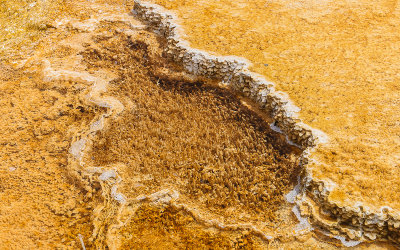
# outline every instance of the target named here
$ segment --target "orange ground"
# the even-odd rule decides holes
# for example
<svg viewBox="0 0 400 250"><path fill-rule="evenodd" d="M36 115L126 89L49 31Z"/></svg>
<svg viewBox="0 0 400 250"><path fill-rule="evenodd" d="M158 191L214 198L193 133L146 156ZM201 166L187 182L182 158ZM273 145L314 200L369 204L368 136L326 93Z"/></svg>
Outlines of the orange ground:
<svg viewBox="0 0 400 250"><path fill-rule="evenodd" d="M237 1L219 0L211 1L191 0L183 1L151 0L176 14L183 29L183 38L191 43L192 47L213 52L218 55L235 55L245 57L254 65L249 69L265 76L269 80L277 84L277 89L288 93L290 98L301 109L299 116L307 124L326 133L330 137L330 142L319 147L311 157L317 160L317 164L309 164L307 167L314 178L335 183L337 186L331 194L330 200L340 205L353 205L355 201L360 201L373 210L380 211L379 207L386 205L400 212L400 200L398 196L400 185L398 179L400 168L400 95L399 82L400 58L397 52L400 47L400 34L397 29L400 22L400 3L396 1L279 1Z"/></svg>
<svg viewBox="0 0 400 250"><path fill-rule="evenodd" d="M158 51L154 35L143 31L144 26L126 14L132 6L125 6L123 1L103 1L91 2L78 0L73 2L51 1L8 1L0 4L0 34L3 43L0 48L0 99L2 110L0 122L0 249L52 249L56 248L79 249L81 245L80 237L87 249L96 248L131 249L150 248L253 248L258 249L275 248L337 248L338 242L326 236L310 232L297 236L292 235L297 221L290 211L291 207L283 201L283 195L293 187L292 176L297 174L295 153L286 147L282 137L272 133L265 124L268 119L240 101L240 97L209 83L194 88L189 86L194 80L177 72L172 75L152 72L152 67L137 66L144 62L139 58L134 58L131 70L125 63L129 53L123 43L134 42L125 33L132 29L138 40L152 41L147 50ZM135 169L125 167L138 163L133 158L139 155L150 165L156 156L148 148L162 145L165 133L178 134L174 141L183 152L190 136L201 138L202 127L206 131L209 124L207 140L218 138L217 150L226 145L244 150L243 157L265 184L256 190L257 196L246 196L247 189L224 193L225 180L208 172L196 177L187 171L174 180L172 175L167 178L160 172L160 182L138 183L145 186L136 186ZM71 164L69 151L73 138L87 130L106 110L88 101L87 95L93 83L87 80L88 76L112 80L108 94L120 98L126 108L132 107L146 115L143 124L134 119L139 114L126 110L118 117L111 117L112 129L107 128L98 136L101 140L124 139L107 146L100 140L94 144L98 154L102 153L102 160L96 159L95 164L114 164L115 158L125 157L123 164L112 165L124 179L120 187L127 199L127 204L121 205L110 199L106 182L100 182L97 175L79 175ZM272 240L268 240L246 227L222 229L210 224L202 217L174 204L157 204L163 197L152 200L151 192L167 186L177 187L182 194L180 202L199 207L202 213L223 220L226 224L238 222L236 208L245 217L239 219L255 224L267 222L280 234ZM217 165L207 169L229 169L226 162L213 159L215 147L205 145L200 159ZM254 186L252 181L246 179L249 175L234 156L230 163L238 165L238 175L230 175L229 181ZM136 143L122 141L130 138L128 121L143 130L133 132L142 137L137 149L124 151L123 144L131 146ZM198 178L216 182L221 188L217 191L227 197L234 196L231 202L220 202L208 190L206 181L197 181ZM135 82L130 79L132 71L139 75L149 72L164 79L158 86L154 78L142 79L143 86L129 86ZM168 152L160 152L166 154L165 165L158 163L145 171L157 171L158 167L176 167L175 162L168 157ZM171 125L169 132L167 125L193 113L185 129ZM216 123L238 138L213 134ZM139 41L133 48L136 56L147 51ZM126 90L148 91L149 99L144 95L123 94ZM153 119L164 119L161 127L146 127ZM141 202L135 199L137 190L151 196ZM151 96L151 91L157 91L162 101L156 106ZM93 49L97 50L105 57L93 58ZM230 160L231 148L227 147L223 156ZM378 249L378 245L365 245L360 248ZM115 44L101 48L112 37ZM270 186L268 196L258 192ZM229 205L234 208L228 211L217 207ZM252 209L267 209L260 213L250 213ZM193 180L185 185L184 174ZM154 138L158 139L147 144L144 140ZM262 153L270 156L265 163ZM195 100L202 105L197 111ZM130 80L118 86L124 78ZM269 176L263 176L263 171L269 172ZM197 129L192 122L201 124ZM157 67L165 66L163 60ZM165 114L175 119L167 120ZM125 131L119 135L112 132ZM199 189L197 195L190 194ZM166 127L168 131L158 132ZM194 160L188 155L187 161ZM184 134L190 132L185 140ZM89 180L81 178L89 176Z"/></svg>

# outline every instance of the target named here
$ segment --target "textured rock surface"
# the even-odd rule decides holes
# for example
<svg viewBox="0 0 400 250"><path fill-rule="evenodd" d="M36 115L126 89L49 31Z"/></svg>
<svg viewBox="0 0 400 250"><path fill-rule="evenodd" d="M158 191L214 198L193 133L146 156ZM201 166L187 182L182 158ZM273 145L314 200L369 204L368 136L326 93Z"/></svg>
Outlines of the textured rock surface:
<svg viewBox="0 0 400 250"><path fill-rule="evenodd" d="M297 127L296 108L288 102L284 93L274 91L271 84L245 69L246 61L233 57L219 59L204 52L183 50L188 48L162 39L168 33L160 32L158 37L147 31L145 26L128 14L133 6L124 1L10 1L0 4L1 45L0 82L2 107L0 155L0 245L4 248L48 249L61 248L76 249L84 245L88 248L200 248L334 248L357 243L310 229L303 215L313 214L314 225L327 224L356 240L360 232L346 229L313 211L324 203L326 191L323 186L311 182L304 186L320 192L299 202L301 211L294 209L294 214L302 221L298 223L292 212L292 204L285 203L283 195L290 189L298 170L297 157L299 150L287 144L287 138L304 148L315 144L315 132L302 123ZM383 218L371 216L362 222L372 229L362 235L371 240L378 236L373 231ZM161 50L166 44L179 51L166 51L166 56L177 61L181 66L174 65L161 58ZM325 210L358 216L357 211L349 212L333 207ZM360 248L380 248L388 245L360 244ZM204 76L199 78L182 72L181 65L185 71ZM398 228L398 224L390 222L388 228ZM288 133L288 138L271 130ZM357 219L352 223L359 227ZM385 223L382 231L388 230Z"/></svg>
<svg viewBox="0 0 400 250"><path fill-rule="evenodd" d="M331 224L319 220L319 225L335 232L339 227L343 227L342 231L349 239L368 240L377 238L395 241L399 238L398 230L389 225L398 221L399 201L397 194L399 190L397 178L400 161L399 118L398 63L399 59L395 53L388 54L387 49L380 47L381 43L396 47L399 40L398 33L393 34L392 25L399 23L398 2L385 4L353 3L322 3L310 2L294 4L275 2L264 4L258 1L235 2L221 1L187 1L183 4L169 1L154 1L174 11L168 13L160 6L137 1L133 12L146 21L155 29L167 37L166 53L175 61L182 63L188 72L217 78L248 94L272 115L278 128L294 142L305 148L305 180L306 190L317 204L344 207L341 212L331 212L331 219L337 220L335 229ZM224 55L243 55L253 63L251 69L277 81L276 89L286 91L300 108L296 110L281 93L275 91L272 84L258 79L252 74L241 70L246 67L244 60L223 57L215 58L206 53L193 50L190 46ZM335 35L330 34L330 20L342 15L348 17L367 17L370 28L365 30L364 23L354 20L334 26ZM366 49L361 48L361 41L348 45L355 38L346 36L349 32L356 37L360 34L368 36ZM287 54L299 59L301 64L292 61L284 65L278 65ZM329 142L324 134L301 123L301 119L316 128L323 130L329 138ZM379 26L380 33L392 36L383 38L372 35ZM269 13L279 12L282 20L277 22L275 15L267 15L261 11ZM325 61L330 58L328 65L333 69L322 68L321 58ZM276 70L283 69L288 76L282 77L282 72L270 72L266 67ZM356 10L348 12L334 8L347 6ZM284 43L272 44L276 36L281 36ZM296 33L290 32L284 25L297 27ZM326 12L315 15L311 10L319 11L324 7ZM325 47L312 50L309 45L314 44ZM352 75L344 73L352 63ZM343 53L336 53L332 46L342 49ZM271 60L269 65L261 62L267 58ZM359 211L356 216L350 214L352 210ZM385 6L377 12L375 6ZM294 34L299 34L299 39L293 40ZM316 213L312 220L318 221ZM358 221L349 223L349 218ZM299 67L295 71L288 67ZM317 74L326 70L323 76ZM227 27L229 32L221 31ZM321 32L315 39L319 28Z"/></svg>

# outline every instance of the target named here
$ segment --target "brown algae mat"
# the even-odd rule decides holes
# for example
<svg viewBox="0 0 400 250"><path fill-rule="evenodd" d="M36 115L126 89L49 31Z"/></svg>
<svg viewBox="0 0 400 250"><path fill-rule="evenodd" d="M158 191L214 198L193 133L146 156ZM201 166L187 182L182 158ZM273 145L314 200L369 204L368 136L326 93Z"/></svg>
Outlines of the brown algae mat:
<svg viewBox="0 0 400 250"><path fill-rule="evenodd" d="M269 126L272 120L250 100L218 82L186 74L179 66L167 62L161 52L164 42L163 38L144 30L145 26L127 14L133 8L124 1L23 1L8 1L1 4L0 19L2 39L0 71L1 102L3 109L0 124L1 130L0 201L0 247L7 249L52 249L56 248L77 249L82 248L115 249L248 248L255 249L280 248L297 249L302 247L331 249L341 247L340 241L317 231L295 231L299 224L283 197L294 185L300 172L299 159L300 150L286 142L286 137L271 130ZM389 245L361 244L360 248L389 248ZM75 150L86 137L86 147Z"/></svg>
<svg viewBox="0 0 400 250"><path fill-rule="evenodd" d="M2 130L2 155L0 196L1 200L1 224L0 245L6 248L85 248L150 247L154 241L165 242L165 248L174 242L183 246L239 248L248 245L264 246L269 243L248 226L222 232L185 209L171 205L161 206L144 200L126 227L118 228L117 218L130 210L118 210L118 204L107 196L107 186L92 174L74 165L71 156L74 139L85 133L107 110L88 99L93 83L110 80L108 94L120 97L125 106L125 111L112 119L107 127L96 136L95 152L102 156L93 158L100 167L117 162L130 168L117 169L123 179L119 188L127 198L155 193L166 186L175 188L187 196L189 205L200 204L203 210L221 218L227 217L227 224L232 223L237 209L241 211L242 221L251 222L247 217L260 218L272 224L278 220L276 212L284 203L283 195L291 189L298 173L298 150L286 144L284 137L271 131L267 122L253 111L251 106L240 101L234 93L213 83L169 70L165 71L155 35L141 30L144 26L128 16L121 2L111 5L100 3L89 5L77 1L56 21L45 16L34 24L22 28L7 40L7 47L2 51L1 78L3 113L1 121ZM60 9L49 7L53 5L37 6L32 2L21 7L19 3L13 6L23 13L28 6L32 11L64 11L67 6L59 5ZM137 137L143 135L136 151L130 151L131 131ZM114 243L108 226L126 239ZM123 155L114 155L121 147L114 142L128 143ZM163 152L157 152L157 148L167 139L171 141ZM136 130L123 132L134 121L139 121ZM105 149L100 148L104 140L115 141ZM290 223L296 223L289 211L285 211ZM210 189L210 185L218 186L215 194ZM175 226L174 231L182 238L176 238L170 226ZM36 43L24 45L30 38ZM137 191L133 184L143 184ZM147 168L138 169L145 162ZM148 178L137 179L137 174ZM235 169L229 164L238 164ZM254 171L255 177L249 180ZM171 127L162 131L165 126Z"/></svg>
<svg viewBox="0 0 400 250"><path fill-rule="evenodd" d="M330 136L330 144L324 146L315 156L321 163L317 166L310 166L314 177L330 179L342 187L336 193L346 194L347 199L370 200L371 206L380 201L375 199L390 202L394 208L400 204L395 198L398 191L395 171L399 163L399 93L398 84L399 59L396 50L400 41L396 26L399 22L400 6L396 1L383 1L378 3L367 1L302 1L287 3L278 1L188 1L149 1L159 4L177 15L184 31L181 35L195 48L202 49L222 55L237 55L245 57L253 63L252 70L263 75L277 84L276 88L287 93L297 106L301 107L300 116L308 125L321 129ZM375 176L392 183L390 189L385 188L386 184L379 181L368 181ZM352 176L359 176L357 181L352 180Z"/></svg>
<svg viewBox="0 0 400 250"><path fill-rule="evenodd" d="M303 122L325 133L329 138L329 142L318 145L309 156L310 161L306 167L306 176L312 179L308 195L310 208L302 210L311 216L313 221L334 232L340 231L352 239L373 240L378 237L397 241L398 236L400 201L397 194L400 190L397 179L400 163L399 84L399 59L397 51L400 39L396 28L400 20L400 4L396 1L371 2L367 1L300 1L287 3L283 1L183 1L142 1L144 7L147 2L156 3L167 10L150 7L149 12L173 13L176 18L169 21L179 24L178 32L181 39L188 41L191 47L223 56L234 55L241 56L253 63L250 69L275 83L276 90L285 92L299 109L298 116ZM317 213L321 204L323 213ZM157 23L157 18L148 21Z"/></svg>
<svg viewBox="0 0 400 250"><path fill-rule="evenodd" d="M119 76L111 82L107 93L122 101L126 109L95 136L93 144L86 157L89 165L110 167L123 165L122 184L120 189L125 196L132 197L151 194L166 188L175 189L186 199L228 217L237 215L236 209L266 221L275 219L274 211L281 205L283 196L289 191L299 172L298 155L296 148L287 144L284 137L270 129L269 124L248 107L241 103L239 97L227 89L202 81L191 81L183 76L164 67L165 61L161 59L161 54L153 55L148 50L149 44L139 41L107 37L93 49L83 53L84 57L89 63L89 69L97 70L101 67L118 70Z"/></svg>
<svg viewBox="0 0 400 250"><path fill-rule="evenodd" d="M87 47L81 54L88 70L94 72L106 69L116 77L109 82L107 93L120 101L125 109L117 115L109 117L101 130L97 131L85 149L83 160L88 168L100 168L104 170L100 177L104 182L115 186L103 192L107 198L103 209L104 213L96 223L102 235L98 237L98 245L106 244L115 249L151 247L149 248L240 248L247 247L259 249L283 247L317 247L334 248L341 245L337 239L305 230L299 230L289 204L284 201L284 195L292 189L299 173L299 155L301 151L296 147L288 144L285 137L270 128L271 120L245 97L216 82L186 74L176 65L167 62L162 53L163 39L145 31L125 32L116 32L94 36L95 44Z"/></svg>

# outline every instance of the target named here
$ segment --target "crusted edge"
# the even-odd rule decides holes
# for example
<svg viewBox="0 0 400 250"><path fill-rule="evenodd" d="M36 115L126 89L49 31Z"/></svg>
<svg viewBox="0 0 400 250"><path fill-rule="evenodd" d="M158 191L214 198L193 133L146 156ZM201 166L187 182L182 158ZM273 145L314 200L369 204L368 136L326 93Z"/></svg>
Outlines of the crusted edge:
<svg viewBox="0 0 400 250"><path fill-rule="evenodd" d="M286 93L274 90L275 83L267 81L264 77L248 70L252 63L243 58L234 56L215 56L205 51L191 48L188 42L182 39L183 29L178 23L178 18L171 12L158 5L135 0L132 13L147 24L152 30L165 38L166 42L164 49L165 57L181 65L189 73L196 75L218 80L249 97L268 113L274 121L271 128L285 135L289 143L297 146L303 150L301 163L303 167L313 160L309 156L319 144L328 143L329 137L321 131L311 127L301 121L298 117L299 108L292 103ZM399 215L386 206L381 207L381 213L370 212L370 208L359 204L355 206L341 207L328 200L331 189L330 184L320 180L313 179L308 169L304 168L301 177L301 188L295 203L303 214L307 214L306 210L312 210L307 216L313 225L328 231L334 235L343 235L352 241L388 240L393 242L400 243L400 224ZM330 221L323 219L323 215L329 215ZM339 239L343 236L332 236ZM348 241L341 240L344 245Z"/></svg>

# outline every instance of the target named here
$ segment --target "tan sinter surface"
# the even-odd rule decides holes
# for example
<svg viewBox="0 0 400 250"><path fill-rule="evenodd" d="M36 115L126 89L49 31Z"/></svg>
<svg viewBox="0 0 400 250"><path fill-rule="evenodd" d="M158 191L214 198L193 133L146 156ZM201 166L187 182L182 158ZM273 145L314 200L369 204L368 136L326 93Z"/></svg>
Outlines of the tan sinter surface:
<svg viewBox="0 0 400 250"><path fill-rule="evenodd" d="M300 117L305 123L326 133L330 139L330 143L320 147L310 156L318 161L307 166L314 178L334 182L337 186L329 199L340 205L354 205L354 201L362 201L367 206L380 211L379 207L387 205L396 210L400 209L399 191L400 155L400 33L398 29L400 22L400 3L396 1L302 1L199 1L172 1L154 0L150 2L156 3L176 13L184 31L183 38L190 42L192 47L213 52L219 55L236 55L244 57L254 64L250 69L265 76L269 80L276 82L276 88L287 93L297 106L301 108Z"/></svg>
<svg viewBox="0 0 400 250"><path fill-rule="evenodd" d="M138 249L154 247L158 249L189 248L294 248L318 248L331 249L340 242L317 232L306 231L303 235L294 235L297 221L291 211L292 205L285 203L282 196L292 187L291 177L296 174L296 155L286 147L283 138L271 132L265 122L269 120L254 113L229 91L205 84L174 74L161 74L165 61L158 62L156 70L141 57L150 51L159 51L154 34L144 31L145 27L127 14L132 6L124 6L125 0L83 1L59 1L9 0L0 3L1 44L0 49L0 101L1 105L0 136L0 249L80 249L82 240L87 249L97 248ZM112 117L109 124L98 136L93 155L100 154L102 158L93 158L93 163L105 168L112 167L125 178L118 189L126 195L127 203L123 206L110 197L107 184L116 180L100 181L99 173L93 174L83 167L77 171L71 163L70 148L76 137L89 129L106 111L88 100L87 96L94 82L110 82L108 94L117 96L125 106L125 110L120 116ZM275 238L269 240L246 227L219 228L205 222L217 218L227 224L237 222L264 223L266 231L276 232ZM180 202L201 208L210 217L200 217L172 203L161 203L169 196L153 192L165 187L176 188L180 193ZM179 157L196 167L192 160L209 163L207 170L197 175L174 160ZM241 156L255 173L255 180L247 178L249 174L236 158L235 146L244 151ZM219 201L209 188L209 182L218 187L219 195L228 199ZM248 195L248 189L235 188L235 184L253 186L254 195ZM365 243L358 246L373 249L389 246ZM216 132L216 123L233 137L228 137ZM198 146L190 142L190 138L202 142L202 150L191 150ZM170 138L180 151L172 151L173 147L165 142L165 138ZM134 199L136 194L147 194L146 200ZM148 169L136 166L139 160L148 164ZM237 173L231 174L230 164L236 165ZM147 178L150 170L158 179ZM223 150L223 155L215 154L215 150ZM234 209L225 210L218 207L229 206ZM185 176L192 178L190 183L185 180ZM216 141L215 145L207 143L211 140ZM109 140L110 144L105 146L104 140ZM178 165L183 171L174 170ZM156 76L162 79L158 85ZM139 140L131 140L134 134ZM263 208L261 213L253 212Z"/></svg>
<svg viewBox="0 0 400 250"><path fill-rule="evenodd" d="M125 227L117 228L115 234L106 230L117 224L119 204L107 196L107 184L99 182L99 177L82 168L77 171L71 163L70 146L78 135L84 133L106 110L90 102L87 97L92 84L113 80L110 92L122 99L127 108L121 117L112 121L113 130L99 134L111 135L104 139L114 140L104 149L101 140L95 150L103 155L103 159L96 158L98 165L115 162L115 157L130 167L125 173L122 163L117 170L126 179L121 189L128 198L134 198L139 192L150 195L171 183L171 187L178 183L183 195L198 192L189 196L202 201L203 206L209 202L214 206L233 205L229 216L235 218L235 207L249 212L263 210L259 221L269 223L286 221L280 229L286 242L307 245L319 244L309 231L298 242L291 232L297 222L284 202L283 196L291 187L298 167L297 158L278 134L272 134L265 120L250 111L229 91L207 86L191 81L182 83L183 93L178 92L180 77L174 78L164 75L163 86L158 85L152 70L153 62L146 62L146 53L153 50L160 51L155 35L144 31L145 26L128 15L129 10L119 1L105 3L99 2L76 1L71 5L61 2L9 1L1 6L1 25L8 23L8 30L2 29L2 37L6 38L1 51L0 78L2 113L0 121L1 140L0 191L0 248L21 249L51 249L58 248L77 249L81 247L81 238L87 249L112 247L131 248L151 247L155 241L161 248L182 247L237 247L248 246L264 248L269 244L274 245L282 244L283 239L269 242L245 229L222 230L206 225L184 210L145 201L135 204L137 211L125 210L131 213ZM233 186L242 181L246 186L236 191L218 174L219 192L225 199L220 201L209 191L210 172L219 167L225 175L228 169ZM255 179L247 180L248 170L241 165L237 175L229 169L229 164L239 164L235 156L242 156L257 174ZM141 175L143 171L153 173L157 179L153 182L145 178L141 180L141 187L131 186L138 180L134 175ZM174 151L174 144L188 153L184 157L189 166L180 165L173 159L181 154ZM209 162L216 166L207 166L210 171L198 174L190 170L197 161L199 165ZM179 174L179 167L185 170L179 179L192 178L193 183L175 182L174 175ZM137 148L133 150L122 146L132 146L131 135L142 136ZM157 155L157 147L161 148L163 141L169 143L162 155ZM145 162L147 166L141 172L134 166ZM177 168L171 176L165 175L167 168ZM235 152L242 143L245 151L242 155ZM196 138L201 150L188 140ZM217 125L223 127L228 133L218 132ZM218 161L213 157L226 157L231 159ZM278 208L283 212L276 219L275 212ZM220 142L214 146L207 144L210 140ZM215 151L225 149L223 155L216 155ZM137 130L126 122L136 122ZM252 194L246 190L249 185L253 186ZM125 33L136 35L130 39ZM167 61L159 61L160 67ZM112 134L119 130L125 133ZM208 182L199 182L200 177ZM115 238L123 240L114 243ZM271 142L279 145L276 149ZM201 157L194 156L200 151ZM256 180L260 186L253 185Z"/></svg>

